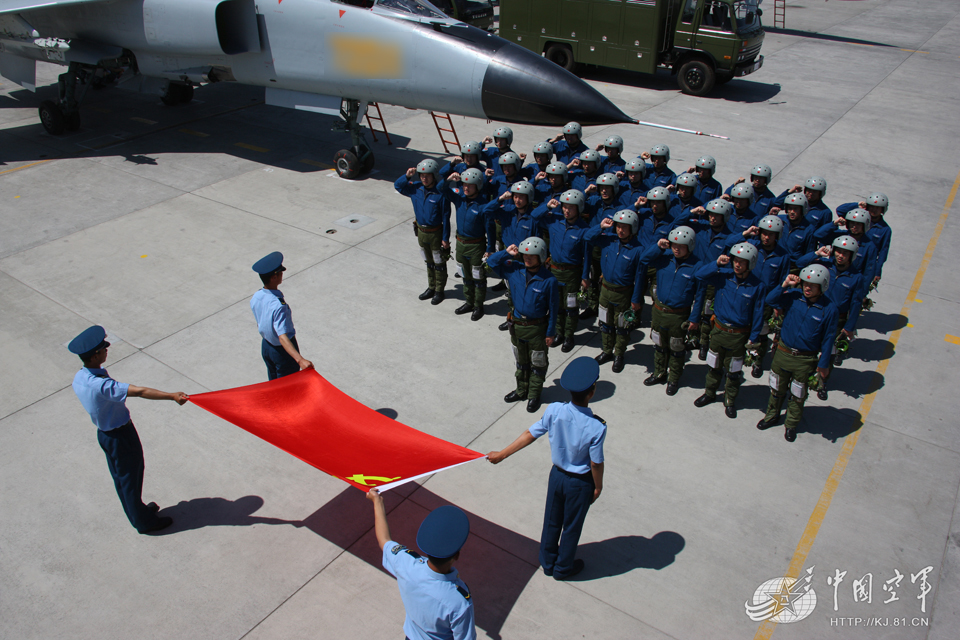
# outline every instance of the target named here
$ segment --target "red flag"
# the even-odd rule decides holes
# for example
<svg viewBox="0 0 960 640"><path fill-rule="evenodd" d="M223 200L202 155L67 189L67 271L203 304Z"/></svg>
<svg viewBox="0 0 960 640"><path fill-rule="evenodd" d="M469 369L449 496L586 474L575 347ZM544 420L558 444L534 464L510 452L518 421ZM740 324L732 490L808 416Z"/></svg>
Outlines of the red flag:
<svg viewBox="0 0 960 640"><path fill-rule="evenodd" d="M484 457L480 453L423 433L372 410L340 391L314 370L305 370L276 380L238 388L191 395L190 401L319 469L365 491L375 487L385 490L435 472Z"/></svg>

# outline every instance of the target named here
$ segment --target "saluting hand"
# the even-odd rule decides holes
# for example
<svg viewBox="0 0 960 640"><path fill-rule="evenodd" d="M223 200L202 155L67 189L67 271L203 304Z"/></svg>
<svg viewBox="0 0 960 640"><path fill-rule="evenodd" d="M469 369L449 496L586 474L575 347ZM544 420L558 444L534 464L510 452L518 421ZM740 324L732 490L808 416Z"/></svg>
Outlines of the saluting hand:
<svg viewBox="0 0 960 640"><path fill-rule="evenodd" d="M742 232L743 237L755 237L759 232L759 228L756 226L751 226Z"/></svg>
<svg viewBox="0 0 960 640"><path fill-rule="evenodd" d="M517 245L513 244L512 244L506 248L506 252L511 256L515 256L519 255L519 253Z"/></svg>
<svg viewBox="0 0 960 640"><path fill-rule="evenodd" d="M787 276L783 284L783 288L786 288L798 286L801 282L799 276L791 274Z"/></svg>
<svg viewBox="0 0 960 640"><path fill-rule="evenodd" d="M460 173L454 172L448 176L447 180L451 182L459 182L461 178Z"/></svg>
<svg viewBox="0 0 960 640"><path fill-rule="evenodd" d="M546 172L544 171L539 171L536 175L534 179L535 182L546 178L547 176Z"/></svg>
<svg viewBox="0 0 960 640"><path fill-rule="evenodd" d="M657 245L659 249L665 250L670 248L670 244L669 240L665 238L662 238L657 241Z"/></svg>
<svg viewBox="0 0 960 640"><path fill-rule="evenodd" d="M639 207L646 206L647 202L647 200L646 196L639 196L635 204L635 207Z"/></svg>
<svg viewBox="0 0 960 640"><path fill-rule="evenodd" d="M586 187L586 188L584 192L585 195L589 195L595 193L598 189L596 184L591 184Z"/></svg>
<svg viewBox="0 0 960 640"><path fill-rule="evenodd" d="M832 252L832 247L828 245L824 245L826 246L821 247L816 251L816 255L817 255L823 258L826 258L830 256Z"/></svg>
<svg viewBox="0 0 960 640"><path fill-rule="evenodd" d="M600 223L600 227L603 229L608 229L614 225L614 222L612 218L604 218Z"/></svg>
<svg viewBox="0 0 960 640"><path fill-rule="evenodd" d="M731 257L727 254L721 254L717 259L717 264L720 266L724 266L730 263Z"/></svg>
<svg viewBox="0 0 960 640"><path fill-rule="evenodd" d="M416 174L416 168L414 167L410 167L405 173L405 175L408 180L412 180Z"/></svg>

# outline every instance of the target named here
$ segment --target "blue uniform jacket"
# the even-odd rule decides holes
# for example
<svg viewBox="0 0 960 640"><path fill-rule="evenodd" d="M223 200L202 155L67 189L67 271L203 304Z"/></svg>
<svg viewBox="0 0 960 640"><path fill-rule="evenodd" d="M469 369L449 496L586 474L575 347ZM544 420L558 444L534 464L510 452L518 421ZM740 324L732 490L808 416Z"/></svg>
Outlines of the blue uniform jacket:
<svg viewBox="0 0 960 640"><path fill-rule="evenodd" d="M570 473L583 474L591 471L590 462L600 465L604 462L603 448L606 432L606 425L595 417L589 407L580 407L571 403L557 403L548 405L542 418L527 430L535 439L548 432L553 464Z"/></svg>
<svg viewBox="0 0 960 640"><path fill-rule="evenodd" d="M754 211L749 208L743 212L743 216L739 215L735 208L734 213L728 217L727 225L731 235L742 235L743 231L756 224L759 218L754 217Z"/></svg>
<svg viewBox="0 0 960 640"><path fill-rule="evenodd" d="M626 209L634 210L633 207L625 207L616 199L609 202L604 202L598 194L594 194L587 197L585 208L589 216L589 222L591 226L599 226L600 222L605 218L611 218L620 211ZM612 235L615 235L612 228L606 232Z"/></svg>
<svg viewBox="0 0 960 640"><path fill-rule="evenodd" d="M499 277L507 280L513 303L515 316L522 319L531 319L548 318L546 336L551 337L555 336L557 314L559 307L559 284L546 265L542 265L528 283L524 263L514 259L505 251L493 253L487 260L487 266Z"/></svg>
<svg viewBox="0 0 960 640"><path fill-rule="evenodd" d="M832 347L836 339L839 314L837 307L827 296L821 295L814 303L810 303L804 296L800 288L785 289L778 287L767 294L766 304L780 308L785 312L781 333L781 341L786 347L804 351L819 352L818 367L825 369L829 366L832 353Z"/></svg>
<svg viewBox="0 0 960 640"><path fill-rule="evenodd" d="M763 323L763 310L766 291L760 279L751 271L742 281L735 276L732 266L721 267L715 262L705 263L696 272L696 277L704 283L715 287L714 314L719 322L729 327L750 328L749 342L757 342Z"/></svg>
<svg viewBox="0 0 960 640"><path fill-rule="evenodd" d="M636 203L640 196L646 196L649 190L642 184L634 189L628 179L620 181L619 188L619 194L618 198L620 202L625 208L636 209Z"/></svg>
<svg viewBox="0 0 960 640"><path fill-rule="evenodd" d="M673 218L668 214L658 220L653 214L652 209L646 207L642 207L637 211L640 218L640 225L637 236L641 244L646 247L656 244L659 239L667 237L667 233L675 226Z"/></svg>
<svg viewBox="0 0 960 640"><path fill-rule="evenodd" d="M747 242L757 248L758 252L757 262L753 270L754 274L758 276L764 286L764 296L774 288L781 286L789 272L790 263L785 249L777 243L772 250L768 251L764 249L758 237L745 239L740 235L731 234L726 241L726 250L741 242Z"/></svg>
<svg viewBox="0 0 960 640"><path fill-rule="evenodd" d="M699 324L703 307L704 289L696 278L695 273L702 263L694 254L681 261L676 260L671 249L662 250L657 246L649 246L640 257L641 273L646 265L656 269L657 291L657 299L661 305L671 308L680 309L692 307L687 321Z"/></svg>
<svg viewBox="0 0 960 640"><path fill-rule="evenodd" d="M810 224L816 228L825 223L833 220L833 212L821 201L814 205L810 205L806 214L806 218ZM789 193L788 189L775 198L771 205L783 209L785 201Z"/></svg>
<svg viewBox="0 0 960 640"><path fill-rule="evenodd" d="M695 208L703 206L703 202L692 196L687 202L682 201L679 197L675 195L670 199L668 213L674 220L674 226L687 225L692 216L691 211Z"/></svg>
<svg viewBox="0 0 960 640"><path fill-rule="evenodd" d="M724 228L719 232L714 231L707 220L694 218L687 222L696 232L696 241L694 249L694 253L701 262L715 262L718 257L728 249L727 239L732 235Z"/></svg>
<svg viewBox="0 0 960 640"><path fill-rule="evenodd" d="M410 198L413 205L416 221L420 226L427 227L442 226L443 234L443 240L449 242L450 234L451 203L442 190L444 181L427 190L420 181L409 181L404 174L394 184L396 191L402 195Z"/></svg>
<svg viewBox="0 0 960 640"><path fill-rule="evenodd" d="M574 159L579 157L583 152L589 149L581 139L575 148L570 148L565 139L562 138L556 142L553 142L552 144L557 161L567 165Z"/></svg>
<svg viewBox="0 0 960 640"><path fill-rule="evenodd" d="M588 176L585 172L579 169L574 169L569 171L568 176L572 189L576 189L585 193L587 187L591 185L595 185L597 180L601 174L600 170L595 171L592 175Z"/></svg>
<svg viewBox="0 0 960 640"><path fill-rule="evenodd" d="M130 384L118 382L110 377L106 370L102 368L90 368L84 367L76 373L72 386L74 391L83 406L98 429L106 432L123 426L130 421L130 414L125 404Z"/></svg>
<svg viewBox="0 0 960 640"><path fill-rule="evenodd" d="M779 243L786 251L790 264L795 264L798 259L802 256L815 248L815 241L814 234L817 229L811 225L806 219L801 219L797 225L793 226L785 214L779 216L784 224L784 229L779 238Z"/></svg>
<svg viewBox="0 0 960 640"><path fill-rule="evenodd" d="M484 213L501 223L503 246L507 247L513 244L517 245L524 240L532 236L541 237L539 219L546 212L546 205L529 204L525 213L520 213L511 200L502 203L495 200L484 207ZM543 210L538 212L538 208Z"/></svg>
<svg viewBox="0 0 960 640"><path fill-rule="evenodd" d="M473 239L486 237L487 241L486 252L491 252L495 250L496 234L493 218L484 214L483 209L490 201L488 196L481 191L476 198L470 199L462 195L462 186L454 188L449 183L445 183L444 193L449 198L456 208L457 234L463 237Z"/></svg>
<svg viewBox="0 0 960 640"><path fill-rule="evenodd" d="M478 165L473 167L469 166L465 162L461 162L455 165L449 162L440 169L440 175L441 179L446 180L451 174L456 173L462 174L465 171L470 168L476 168L485 173L487 166L482 160L478 160Z"/></svg>
<svg viewBox="0 0 960 640"><path fill-rule="evenodd" d="M707 203L714 199L720 198L723 192L722 184L712 177L707 183L701 183L698 178L698 184L695 188L694 193L694 197L703 203Z"/></svg>
<svg viewBox="0 0 960 640"><path fill-rule="evenodd" d="M643 252L643 247L635 236L624 244L617 236L603 235L601 226L592 226L585 236L586 243L601 246L601 270L604 282L617 287L633 286L631 301L637 304L641 303L643 294L642 285L643 280L639 272L640 257Z"/></svg>
<svg viewBox="0 0 960 640"><path fill-rule="evenodd" d="M774 206L778 198L765 186L762 192L755 191L755 201L750 207L752 213L757 220L768 214L770 209ZM726 189L724 193L729 195L737 185L733 184ZM781 201L780 205L782 209L783 202Z"/></svg>
<svg viewBox="0 0 960 640"><path fill-rule="evenodd" d="M559 212L559 207L552 210L548 209L540 219L541 228L545 229L549 239L549 249L552 262L567 265L582 265L581 280L588 279L589 275L589 261L585 259L586 255L586 245L584 237L590 226L587 222L579 218L571 226Z"/></svg>
<svg viewBox="0 0 960 640"><path fill-rule="evenodd" d="M652 164L647 163L645 176L644 180L647 190L652 189L657 186L665 187L676 183L676 174L669 167L665 167L662 171L657 172Z"/></svg>
<svg viewBox="0 0 960 640"><path fill-rule="evenodd" d="M882 217L877 223L872 223L870 228L866 233L867 237L876 245L877 249L876 265L874 277L882 277L882 269L887 259L892 235L892 230ZM859 207L859 203L853 203L846 203L837 207L837 214L843 216L848 212Z"/></svg>
<svg viewBox="0 0 960 640"><path fill-rule="evenodd" d="M814 263L822 265L830 271L831 280L827 295L837 307L839 314L848 316L842 328L850 332L854 332L862 307L862 302L866 295L868 281L851 267L839 272L834 261L817 256L815 252L811 252L802 257L797 264L802 268Z"/></svg>
<svg viewBox="0 0 960 640"><path fill-rule="evenodd" d="M615 173L624 171L626 163L626 161L621 155L618 159L614 160L606 156L602 156L599 169L599 173Z"/></svg>

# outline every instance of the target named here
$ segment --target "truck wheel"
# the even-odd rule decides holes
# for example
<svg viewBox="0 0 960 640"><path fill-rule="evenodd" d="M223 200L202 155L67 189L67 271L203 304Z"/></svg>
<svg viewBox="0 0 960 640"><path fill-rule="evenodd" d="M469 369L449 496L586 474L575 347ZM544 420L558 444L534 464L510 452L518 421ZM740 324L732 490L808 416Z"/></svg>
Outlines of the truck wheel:
<svg viewBox="0 0 960 640"><path fill-rule="evenodd" d="M545 57L552 62L572 73L576 65L572 51L568 45L554 44L547 48Z"/></svg>
<svg viewBox="0 0 960 640"><path fill-rule="evenodd" d="M699 60L692 60L683 64L679 69L677 81L682 92L690 95L701 96L705 95L711 91L715 83L716 75L712 67L708 64Z"/></svg>

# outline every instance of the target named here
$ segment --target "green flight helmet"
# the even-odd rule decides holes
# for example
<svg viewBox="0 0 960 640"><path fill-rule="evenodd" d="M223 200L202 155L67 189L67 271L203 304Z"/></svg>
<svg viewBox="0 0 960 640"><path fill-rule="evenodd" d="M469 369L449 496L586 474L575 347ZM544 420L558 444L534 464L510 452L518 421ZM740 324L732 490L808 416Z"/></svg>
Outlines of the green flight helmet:
<svg viewBox="0 0 960 640"><path fill-rule="evenodd" d="M695 188L698 184L698 179L696 175L688 173L684 173L677 177L676 186L679 187L690 187Z"/></svg>
<svg viewBox="0 0 960 640"><path fill-rule="evenodd" d="M461 173L461 182L465 184L472 184L478 186L482 186L484 181L484 175L482 171L476 168L470 168Z"/></svg>
<svg viewBox="0 0 960 640"><path fill-rule="evenodd" d="M510 188L510 194L518 194L525 195L529 198L532 198L534 194L534 186L525 180L520 180L512 185Z"/></svg>
<svg viewBox="0 0 960 640"><path fill-rule="evenodd" d="M800 206L802 209L802 215L806 216L809 209L809 205L806 196L801 193L792 193L787 196L784 203L784 208L788 205Z"/></svg>
<svg viewBox="0 0 960 640"><path fill-rule="evenodd" d="M555 153L552 144L549 142L543 141L536 144L533 149L533 154L547 154L551 156Z"/></svg>
<svg viewBox="0 0 960 640"><path fill-rule="evenodd" d="M645 176L647 168L646 167L646 163L641 159L635 159L627 162L624 170L627 172L637 172L644 176Z"/></svg>
<svg viewBox="0 0 960 640"><path fill-rule="evenodd" d="M599 176L596 181L596 184L598 188L602 186L607 186L612 188L614 197L618 194L619 188L619 181L614 173L604 173Z"/></svg>
<svg viewBox="0 0 960 640"><path fill-rule="evenodd" d="M867 197L866 202L869 205L881 207L883 212L886 213L889 205L889 199L884 193L876 192Z"/></svg>
<svg viewBox="0 0 960 640"><path fill-rule="evenodd" d="M482 147L480 143L476 141L469 141L462 146L460 150L461 156L470 155L478 155L482 152Z"/></svg>
<svg viewBox="0 0 960 640"><path fill-rule="evenodd" d="M416 172L419 174L432 174L437 177L440 168L438 163L432 159L427 159L420 162L416 167Z"/></svg>
<svg viewBox="0 0 960 640"><path fill-rule="evenodd" d="M814 191L818 191L821 193L821 197L826 194L827 188L827 181L823 178L818 176L814 176L807 179L804 185L804 188Z"/></svg>
<svg viewBox="0 0 960 640"><path fill-rule="evenodd" d="M509 164L513 164L519 171L522 166L522 160L517 153L510 151L500 155L498 159L498 164L501 166Z"/></svg>
<svg viewBox="0 0 960 640"><path fill-rule="evenodd" d="M859 249L859 243L854 237L847 235L836 237L832 243L833 249L844 249L852 252L853 256L855 256Z"/></svg>
<svg viewBox="0 0 960 640"><path fill-rule="evenodd" d="M621 153L623 150L623 140L621 136L617 135L610 135L605 139L604 143L604 147L617 148Z"/></svg>
<svg viewBox="0 0 960 640"><path fill-rule="evenodd" d="M868 212L863 209L857 208L846 213L844 217L849 222L859 222L864 224L864 234L871 228L871 218Z"/></svg>
<svg viewBox="0 0 960 640"><path fill-rule="evenodd" d="M649 200L667 202L669 201L670 195L669 191L665 187L659 186L648 191L646 198Z"/></svg>
<svg viewBox="0 0 960 640"><path fill-rule="evenodd" d="M729 202L721 198L717 198L708 202L705 208L708 214L712 213L722 215L725 223L734 212L733 205Z"/></svg>
<svg viewBox="0 0 960 640"><path fill-rule="evenodd" d="M667 236L668 241L672 244L679 244L687 246L691 252L694 250L696 242L696 233L692 228L685 226L678 226L670 231Z"/></svg>
<svg viewBox="0 0 960 640"><path fill-rule="evenodd" d="M760 230L763 230L778 234L778 239L784 228L783 220L775 215L766 215L759 221L757 225Z"/></svg>
<svg viewBox="0 0 960 640"><path fill-rule="evenodd" d="M631 233L636 234L640 224L639 217L635 211L629 209L625 209L614 214L612 218L615 223L628 224L631 226Z"/></svg>
<svg viewBox="0 0 960 640"><path fill-rule="evenodd" d="M560 175L566 177L568 174L568 170L565 164L558 162L554 162L549 164L546 168L545 173L549 175Z"/></svg>
<svg viewBox="0 0 960 640"><path fill-rule="evenodd" d="M506 138L508 142L508 146L512 145L513 137L513 130L509 127L504 126L498 128L494 131L493 138Z"/></svg>
<svg viewBox="0 0 960 640"><path fill-rule="evenodd" d="M657 144L650 150L649 154L651 158L656 157L664 157L666 161L670 161L670 150L668 146L664 144Z"/></svg>
<svg viewBox="0 0 960 640"><path fill-rule="evenodd" d="M581 138L582 134L582 128L580 124L576 122L570 122L563 126L563 134L568 135L575 135Z"/></svg>
<svg viewBox="0 0 960 640"><path fill-rule="evenodd" d="M543 239L534 236L523 240L518 246L519 255L535 255L539 257L542 264L547 258L547 245Z"/></svg>
<svg viewBox="0 0 960 640"><path fill-rule="evenodd" d="M713 157L708 155L704 155L697 159L694 167L705 169L711 171L711 175L716 169L716 161Z"/></svg>
<svg viewBox="0 0 960 640"><path fill-rule="evenodd" d="M751 272L755 267L758 259L759 253L755 246L747 242L741 242L734 245L730 250L729 255L733 258L738 258L746 260L748 263L748 268Z"/></svg>
<svg viewBox="0 0 960 640"><path fill-rule="evenodd" d="M828 270L825 266L818 264L812 264L801 270L799 275L801 282L809 282L815 284L819 284L821 288L821 293L826 293L830 284L830 275Z"/></svg>

